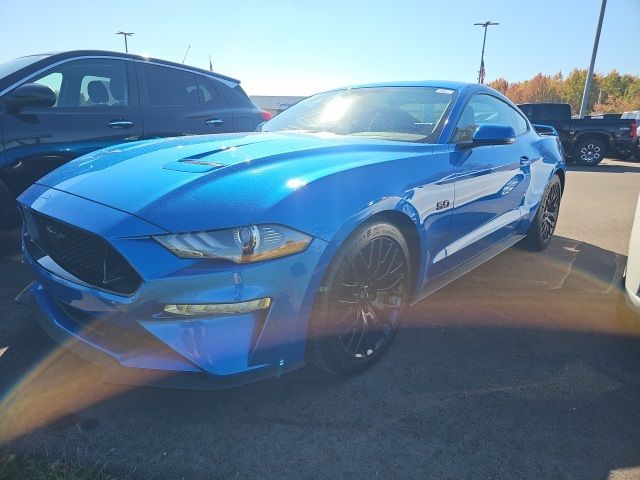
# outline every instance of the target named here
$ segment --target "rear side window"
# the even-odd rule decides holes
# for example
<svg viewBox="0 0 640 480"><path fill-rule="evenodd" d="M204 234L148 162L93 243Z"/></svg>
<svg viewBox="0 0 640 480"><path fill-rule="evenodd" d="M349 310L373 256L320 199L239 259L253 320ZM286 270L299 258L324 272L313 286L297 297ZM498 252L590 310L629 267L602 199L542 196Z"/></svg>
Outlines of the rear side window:
<svg viewBox="0 0 640 480"><path fill-rule="evenodd" d="M150 64L143 64L143 68L148 98L147 101L149 106L183 106L196 105L200 103L200 94L195 74L187 71Z"/></svg>
<svg viewBox="0 0 640 480"><path fill-rule="evenodd" d="M239 84L234 87L234 90L247 99L249 99L249 97Z"/></svg>
<svg viewBox="0 0 640 480"><path fill-rule="evenodd" d="M197 75L197 79L201 102L210 107L223 107L227 106L227 101L223 94L219 91L225 86L216 84L215 80L208 78L203 75Z"/></svg>

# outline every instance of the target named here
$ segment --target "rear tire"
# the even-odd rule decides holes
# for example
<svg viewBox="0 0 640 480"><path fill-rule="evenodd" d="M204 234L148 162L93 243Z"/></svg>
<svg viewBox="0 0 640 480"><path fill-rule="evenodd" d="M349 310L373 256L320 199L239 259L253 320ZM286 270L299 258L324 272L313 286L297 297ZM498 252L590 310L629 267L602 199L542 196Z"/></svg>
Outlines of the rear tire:
<svg viewBox="0 0 640 480"><path fill-rule="evenodd" d="M384 222L363 224L343 243L328 268L316 298L309 326L306 353L306 360L316 367L334 374L352 374L367 369L382 356L395 337L400 320L408 304L411 291L411 266L407 242L397 226Z"/></svg>
<svg viewBox="0 0 640 480"><path fill-rule="evenodd" d="M578 142L572 153L573 160L580 165L587 166L594 166L600 163L605 158L606 147L602 141L594 139L586 139Z"/></svg>
<svg viewBox="0 0 640 480"><path fill-rule="evenodd" d="M632 157L632 152L629 150L627 151L617 152L619 153L615 156L620 160L625 161Z"/></svg>
<svg viewBox="0 0 640 480"><path fill-rule="evenodd" d="M562 189L561 182L558 176L554 175L547 187L542 197L536 214L531 224L525 240L526 245L533 251L541 251L547 248L553 235L557 223L562 193Z"/></svg>
<svg viewBox="0 0 640 480"><path fill-rule="evenodd" d="M636 161L640 162L640 143L639 143L634 147L633 152L633 156Z"/></svg>

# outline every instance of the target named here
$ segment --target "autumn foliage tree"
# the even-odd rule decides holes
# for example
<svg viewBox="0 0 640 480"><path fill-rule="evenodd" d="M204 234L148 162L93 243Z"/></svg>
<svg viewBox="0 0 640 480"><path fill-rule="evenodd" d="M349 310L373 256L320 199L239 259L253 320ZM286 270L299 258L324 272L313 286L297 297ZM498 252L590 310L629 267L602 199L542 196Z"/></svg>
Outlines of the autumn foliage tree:
<svg viewBox="0 0 640 480"><path fill-rule="evenodd" d="M579 112L586 76L586 70L574 69L566 77L560 72L554 75L545 75L540 73L528 80L511 83L502 77L493 81L488 85L507 96L516 103L560 102L569 103L574 114ZM640 76L619 73L614 70L605 75L595 73L589 100L589 112L594 113L616 113L632 110L640 110Z"/></svg>

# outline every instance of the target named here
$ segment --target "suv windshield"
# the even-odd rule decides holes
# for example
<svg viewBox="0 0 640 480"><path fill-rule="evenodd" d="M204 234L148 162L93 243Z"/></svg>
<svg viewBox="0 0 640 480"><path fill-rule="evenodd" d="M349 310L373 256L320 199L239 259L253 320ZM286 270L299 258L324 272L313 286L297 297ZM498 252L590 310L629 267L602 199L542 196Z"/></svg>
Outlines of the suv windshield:
<svg viewBox="0 0 640 480"><path fill-rule="evenodd" d="M36 62L49 56L50 55L32 55L30 56L20 57L1 63L0 64L0 78L7 76L23 68Z"/></svg>
<svg viewBox="0 0 640 480"><path fill-rule="evenodd" d="M296 130L308 132L325 132L340 135L363 136L382 139L412 142L432 141L431 136L436 130L453 97L454 90L431 87L365 87L323 93L307 98L281 113L262 127L262 131L285 131Z"/></svg>

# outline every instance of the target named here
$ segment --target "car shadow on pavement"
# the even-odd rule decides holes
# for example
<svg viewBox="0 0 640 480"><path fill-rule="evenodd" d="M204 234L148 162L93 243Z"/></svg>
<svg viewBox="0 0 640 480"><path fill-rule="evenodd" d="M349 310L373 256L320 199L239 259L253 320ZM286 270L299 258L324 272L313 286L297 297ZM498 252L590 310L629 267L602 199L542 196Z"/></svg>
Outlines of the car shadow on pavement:
<svg viewBox="0 0 640 480"><path fill-rule="evenodd" d="M613 164L608 163L605 159L603 162L595 166L582 166L572 163L567 163L567 170L571 171L588 172L622 173L640 173L640 162L628 161L617 161Z"/></svg>
<svg viewBox="0 0 640 480"><path fill-rule="evenodd" d="M20 234L19 230L4 231L0 230L0 262L4 262L13 257L20 254Z"/></svg>
<svg viewBox="0 0 640 480"><path fill-rule="evenodd" d="M72 445L108 471L137 478L356 478L607 478L611 472L640 466L640 322L624 305L619 286L625 257L573 239L555 237L549 249L539 255L515 247L412 307L391 349L371 370L351 378L335 378L308 368L278 378L224 391L196 391L125 387L101 383L99 369L57 348L45 359L33 348L49 348L29 316L16 305L14 319L24 329L21 334L8 333L9 351L0 361L0 380L9 377L17 382L0 406L0 422L16 433L4 449L57 452ZM0 332L9 332L10 326L0 324Z"/></svg>

